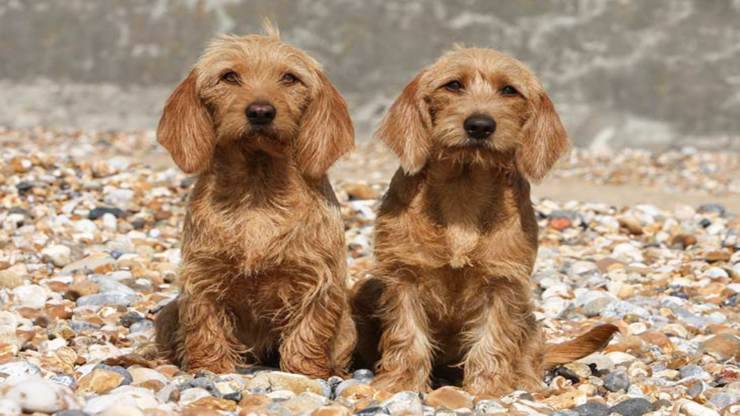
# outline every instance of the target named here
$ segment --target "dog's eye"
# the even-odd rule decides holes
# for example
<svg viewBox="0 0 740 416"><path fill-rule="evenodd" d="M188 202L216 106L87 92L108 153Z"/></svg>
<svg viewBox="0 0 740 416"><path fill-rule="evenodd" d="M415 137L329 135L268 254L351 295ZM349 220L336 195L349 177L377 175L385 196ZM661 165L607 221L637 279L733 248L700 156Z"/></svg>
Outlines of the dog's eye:
<svg viewBox="0 0 740 416"><path fill-rule="evenodd" d="M461 82L456 80L454 80L445 84L443 87L449 91L453 92L457 92L461 90L463 86Z"/></svg>
<svg viewBox="0 0 740 416"><path fill-rule="evenodd" d="M236 72L232 71L228 71L221 76L221 79L226 82L233 84L238 84L240 79L239 80L239 76Z"/></svg>
<svg viewBox="0 0 740 416"><path fill-rule="evenodd" d="M282 82L289 85L298 82L299 80L296 76L291 73L286 73L281 77L281 82Z"/></svg>
<svg viewBox="0 0 740 416"><path fill-rule="evenodd" d="M512 96L519 95L519 94L518 90L508 84L500 89L500 93L505 96Z"/></svg>

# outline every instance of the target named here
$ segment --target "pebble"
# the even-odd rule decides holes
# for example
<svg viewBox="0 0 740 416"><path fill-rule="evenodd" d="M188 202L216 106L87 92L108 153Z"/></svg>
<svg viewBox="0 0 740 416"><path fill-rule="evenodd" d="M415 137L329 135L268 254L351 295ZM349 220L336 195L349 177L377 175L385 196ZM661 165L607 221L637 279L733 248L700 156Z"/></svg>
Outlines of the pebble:
<svg viewBox="0 0 740 416"><path fill-rule="evenodd" d="M31 377L1 386L2 391L0 395L4 400L9 400L15 403L25 412L34 412L53 413L64 410L80 408L77 399L69 388L60 384L50 382L37 376Z"/></svg>
<svg viewBox="0 0 740 416"><path fill-rule="evenodd" d="M610 413L615 413L619 414L623 416L641 416L653 410L651 402L643 398L632 398L621 402L614 406L610 409Z"/></svg>
<svg viewBox="0 0 740 416"><path fill-rule="evenodd" d="M678 205L670 210L647 204L624 206L595 202L557 201L533 195L541 242L535 272L535 315L549 340L562 343L600 322L610 322L621 328L606 350L554 369L550 383L532 394L520 392L498 398L474 397L458 387L441 386L427 393L378 391L370 384L375 376L371 370L357 370L346 380L336 376L322 381L258 366L238 374L186 373L155 358L153 321L159 308L175 295L186 201L196 178L177 172L156 142L154 132L61 132L42 129L14 130L0 128L1 162L6 168L0 175L0 210L0 413L17 414L25 410L7 395L10 388L25 382L45 393L34 406L44 406L61 393L69 405L65 415L266 414L287 415L295 412L323 416L358 414L488 415L595 415L618 411L641 415L651 404L653 416L738 414L738 299L740 292L740 221L729 205ZM553 179L566 178L590 183L650 186L668 192L708 192L733 197L740 195L736 171L740 157L733 154L674 150L654 154L625 148L606 158L578 148L552 172ZM347 256L350 283L369 275L373 262L373 230L378 203L398 162L380 143L369 142L336 166L331 176L346 228ZM140 154L167 159L167 164L144 166ZM728 169L703 169L707 164Z"/></svg>
<svg viewBox="0 0 740 416"><path fill-rule="evenodd" d="M47 297L47 292L43 287L36 285L24 285L13 288L13 293L19 305L22 306L34 309L39 309L44 307Z"/></svg>
<svg viewBox="0 0 740 416"><path fill-rule="evenodd" d="M625 371L621 370L617 370L607 374L603 379L605 388L610 391L615 392L623 390L627 390L630 384L628 376Z"/></svg>

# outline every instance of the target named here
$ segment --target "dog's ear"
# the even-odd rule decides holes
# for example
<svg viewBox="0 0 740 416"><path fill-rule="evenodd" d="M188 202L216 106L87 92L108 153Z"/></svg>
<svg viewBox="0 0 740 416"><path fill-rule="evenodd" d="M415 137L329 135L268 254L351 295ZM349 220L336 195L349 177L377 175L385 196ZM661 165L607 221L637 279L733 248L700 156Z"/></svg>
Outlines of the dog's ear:
<svg viewBox="0 0 740 416"><path fill-rule="evenodd" d="M569 141L565 130L551 100L543 89L537 87L537 91L531 99L531 113L522 130L522 136L519 149L517 150L516 161L518 168L530 181L540 181L569 147Z"/></svg>
<svg viewBox="0 0 740 416"><path fill-rule="evenodd" d="M345 100L325 75L319 71L319 84L314 97L303 114L299 136L297 141L296 158L299 169L308 177L317 178L322 177L335 161L354 147L354 130Z"/></svg>
<svg viewBox="0 0 740 416"><path fill-rule="evenodd" d="M391 106L376 132L375 136L384 142L399 157L401 166L405 173L414 174L420 171L426 163L430 150L429 129L431 119L427 104L420 90L420 80L424 74L423 70L406 86L400 95Z"/></svg>
<svg viewBox="0 0 740 416"><path fill-rule="evenodd" d="M176 164L186 173L196 173L204 169L210 161L215 145L215 133L210 115L208 113L197 92L196 81L197 76L194 69L176 88L166 102L157 130L157 138L159 143L168 150Z"/></svg>

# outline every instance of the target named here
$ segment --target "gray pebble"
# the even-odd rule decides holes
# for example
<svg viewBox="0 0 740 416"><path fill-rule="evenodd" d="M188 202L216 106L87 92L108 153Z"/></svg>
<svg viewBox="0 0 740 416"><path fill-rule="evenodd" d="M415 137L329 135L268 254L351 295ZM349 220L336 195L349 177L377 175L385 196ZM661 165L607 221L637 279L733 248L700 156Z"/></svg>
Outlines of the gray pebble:
<svg viewBox="0 0 740 416"><path fill-rule="evenodd" d="M610 412L619 414L623 416L641 416L646 413L653 411L653 407L651 402L643 398L632 398L619 403L611 408Z"/></svg>
<svg viewBox="0 0 740 416"><path fill-rule="evenodd" d="M627 374L622 370L616 370L606 375L603 379L604 383L604 387L611 392L615 392L623 390L627 390L630 385L629 379Z"/></svg>
<svg viewBox="0 0 740 416"><path fill-rule="evenodd" d="M580 416L609 416L610 412L610 407L602 403L596 402L589 402L572 409Z"/></svg>
<svg viewBox="0 0 740 416"><path fill-rule="evenodd" d="M139 300L137 295L109 292L107 293L99 293L80 297L77 301L77 306L93 306L116 305L128 306Z"/></svg>

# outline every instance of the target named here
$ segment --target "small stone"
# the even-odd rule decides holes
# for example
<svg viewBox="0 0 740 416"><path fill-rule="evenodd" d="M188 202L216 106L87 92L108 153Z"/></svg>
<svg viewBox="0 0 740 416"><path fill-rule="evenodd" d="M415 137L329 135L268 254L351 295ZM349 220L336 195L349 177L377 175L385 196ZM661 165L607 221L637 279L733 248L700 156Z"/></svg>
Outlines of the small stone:
<svg viewBox="0 0 740 416"><path fill-rule="evenodd" d="M350 184L345 186L344 189L347 193L351 201L352 200L366 200L377 199L380 194L367 184L358 183L356 184Z"/></svg>
<svg viewBox="0 0 740 416"><path fill-rule="evenodd" d="M573 409L579 416L610 416L610 408L606 404L598 402L589 402L582 405L578 406Z"/></svg>
<svg viewBox="0 0 740 416"><path fill-rule="evenodd" d="M77 392L92 392L98 394L106 393L121 385L125 377L117 372L101 369L95 369L81 378L78 383Z"/></svg>
<svg viewBox="0 0 740 416"><path fill-rule="evenodd" d="M351 378L365 382L372 380L374 376L374 374L371 370L367 369L359 369L355 371L354 371Z"/></svg>
<svg viewBox="0 0 740 416"><path fill-rule="evenodd" d="M270 387L274 390L289 390L296 394L299 394L307 391L318 394L322 394L323 390L321 384L317 381L301 375L275 371L277 372L265 372L259 373L252 379L247 382L247 388L258 386L263 386Z"/></svg>
<svg viewBox="0 0 740 416"><path fill-rule="evenodd" d="M64 410L71 409L78 409L79 405L71 390L65 386L45 380L37 376L33 376L16 382L10 385L3 397L16 403L26 412L34 412L53 413Z"/></svg>
<svg viewBox="0 0 740 416"><path fill-rule="evenodd" d="M16 303L22 306L34 309L38 309L43 308L46 302L47 295L46 291L43 287L36 285L25 285L23 286L19 286L13 289L13 293L16 299Z"/></svg>
<svg viewBox="0 0 740 416"><path fill-rule="evenodd" d="M611 408L609 412L619 414L623 416L641 416L646 413L653 411L652 404L647 400L643 398L632 398L621 402Z"/></svg>
<svg viewBox="0 0 740 416"><path fill-rule="evenodd" d="M705 259L709 262L727 262L730 260L731 256L729 252L723 250L719 251L712 251L705 254Z"/></svg>
<svg viewBox="0 0 740 416"><path fill-rule="evenodd" d="M196 409L206 409L211 410L232 412L236 410L237 406L236 403L230 400L209 396L205 396L193 401L188 404L188 407Z"/></svg>
<svg viewBox="0 0 740 416"><path fill-rule="evenodd" d="M287 400L280 405L292 414L307 414L326 404L327 400L324 396L309 392L305 392Z"/></svg>
<svg viewBox="0 0 740 416"><path fill-rule="evenodd" d="M110 214L117 218L121 218L125 216L124 211L119 208L111 207L96 207L90 211L88 215L88 219L92 220L96 220L103 217L106 214Z"/></svg>
<svg viewBox="0 0 740 416"><path fill-rule="evenodd" d="M720 414L714 410L687 399L684 399L679 402L676 407L684 414L687 416L720 416Z"/></svg>
<svg viewBox="0 0 740 416"><path fill-rule="evenodd" d="M633 217L626 216L619 219L620 226L626 229L633 235L642 235L644 232L642 227L639 221Z"/></svg>
<svg viewBox="0 0 740 416"><path fill-rule="evenodd" d="M722 360L740 359L740 337L727 333L722 334L718 334L707 340L702 345L702 350L706 353L708 353Z"/></svg>
<svg viewBox="0 0 740 416"><path fill-rule="evenodd" d="M709 203L707 204L703 204L698 207L697 212L701 214L715 214L721 217L725 215L727 209L723 205L715 203Z"/></svg>
<svg viewBox="0 0 740 416"><path fill-rule="evenodd" d="M77 301L77 306L94 306L115 305L128 306L137 301L138 297L137 295L110 292L108 293L101 293L80 297Z"/></svg>
<svg viewBox="0 0 740 416"><path fill-rule="evenodd" d="M418 393L406 391L397 393L387 400L381 403L381 406L385 407L392 415L399 414L411 414L415 415L422 414L423 410L422 402Z"/></svg>
<svg viewBox="0 0 740 416"><path fill-rule="evenodd" d="M49 261L57 267L63 267L71 262L71 250L69 247L62 245L55 245L57 244L45 247L42 251L42 257L45 261Z"/></svg>
<svg viewBox="0 0 740 416"><path fill-rule="evenodd" d="M17 287L23 284L23 280L20 275L10 270L0 270L0 289L12 289Z"/></svg>
<svg viewBox="0 0 740 416"><path fill-rule="evenodd" d="M471 408L473 407L473 401L474 397L460 389L452 386L446 386L435 390L426 396L425 403L430 406L437 407L442 407L450 409Z"/></svg>
<svg viewBox="0 0 740 416"><path fill-rule="evenodd" d="M696 244L698 241L696 237L692 235L688 234L676 234L671 240L671 246L677 246L682 249L684 249Z"/></svg>
<svg viewBox="0 0 740 416"><path fill-rule="evenodd" d="M629 379L626 373L622 370L617 370L607 374L604 378L604 387L608 390L614 392L625 390L626 391L630 384Z"/></svg>
<svg viewBox="0 0 740 416"><path fill-rule="evenodd" d="M31 363L24 361L12 361L4 364L0 364L0 375L4 375L6 377L5 382L9 382L27 378L34 376L41 375L41 369L37 366Z"/></svg>
<svg viewBox="0 0 740 416"><path fill-rule="evenodd" d="M310 416L349 416L352 414L349 409L341 406L335 405L329 406L323 406L315 410Z"/></svg>

